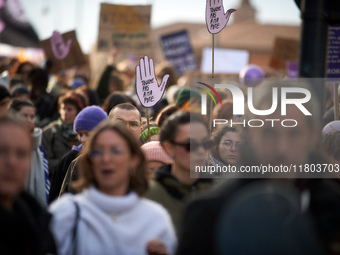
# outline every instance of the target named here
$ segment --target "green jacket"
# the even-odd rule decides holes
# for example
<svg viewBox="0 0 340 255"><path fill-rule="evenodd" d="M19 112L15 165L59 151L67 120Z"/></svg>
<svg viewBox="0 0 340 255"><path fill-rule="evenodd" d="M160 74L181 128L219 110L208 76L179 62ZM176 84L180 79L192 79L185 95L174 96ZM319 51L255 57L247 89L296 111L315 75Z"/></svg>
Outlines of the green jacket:
<svg viewBox="0 0 340 255"><path fill-rule="evenodd" d="M212 179L199 179L191 185L184 184L178 181L171 173L171 164L165 165L158 169L155 174L155 180L150 182L149 189L145 197L159 203L165 207L169 213L172 219L177 235L178 236L180 228L182 218L181 218L184 205L184 201L190 197L192 197L199 193L208 189L212 186Z"/></svg>

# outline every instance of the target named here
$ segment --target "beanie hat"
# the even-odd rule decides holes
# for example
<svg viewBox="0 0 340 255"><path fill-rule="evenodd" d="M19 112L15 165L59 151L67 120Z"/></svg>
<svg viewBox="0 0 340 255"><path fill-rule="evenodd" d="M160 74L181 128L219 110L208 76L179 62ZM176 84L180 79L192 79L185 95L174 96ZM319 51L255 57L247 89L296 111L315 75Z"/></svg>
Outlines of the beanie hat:
<svg viewBox="0 0 340 255"><path fill-rule="evenodd" d="M23 95L23 94L26 95L30 96L30 94L29 90L25 87L20 86L20 87L15 88L12 92L12 97L14 98L18 96Z"/></svg>
<svg viewBox="0 0 340 255"><path fill-rule="evenodd" d="M331 131L339 131L340 129L340 122L338 119L337 121L333 121L329 123L323 128L322 133L323 134L325 134Z"/></svg>
<svg viewBox="0 0 340 255"><path fill-rule="evenodd" d="M147 141L149 138L149 134L148 129L147 129L143 131L140 136L143 141L143 142L147 142ZM150 127L150 137L152 136L160 133L160 131L158 127Z"/></svg>
<svg viewBox="0 0 340 255"><path fill-rule="evenodd" d="M179 90L178 96L175 102L175 105L180 107L182 106L191 99L195 100L195 99L200 101L201 100L201 96L200 93L193 89L185 88Z"/></svg>
<svg viewBox="0 0 340 255"><path fill-rule="evenodd" d="M106 120L107 120L107 113L98 106L88 106L79 112L75 119L74 124L74 131L77 132L77 130L85 130L92 131L101 121Z"/></svg>
<svg viewBox="0 0 340 255"><path fill-rule="evenodd" d="M141 148L144 153L146 157L147 161L156 161L161 162L165 164L169 164L173 162L172 161L168 154L165 151L161 145L159 141L150 141L152 142L148 142L141 146Z"/></svg>
<svg viewBox="0 0 340 255"><path fill-rule="evenodd" d="M77 88L82 86L87 84L86 83L86 81L82 78L79 77L75 78L70 82L69 87L73 90L77 89Z"/></svg>

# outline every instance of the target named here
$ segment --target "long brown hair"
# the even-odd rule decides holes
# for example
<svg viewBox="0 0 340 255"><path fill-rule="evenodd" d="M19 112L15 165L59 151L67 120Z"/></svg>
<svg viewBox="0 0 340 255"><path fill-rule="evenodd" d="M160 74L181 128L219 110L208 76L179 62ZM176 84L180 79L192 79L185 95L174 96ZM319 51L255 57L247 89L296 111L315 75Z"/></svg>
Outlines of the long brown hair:
<svg viewBox="0 0 340 255"><path fill-rule="evenodd" d="M125 125L117 121L108 120L110 121L105 121L98 125L93 131L89 139L86 143L83 153L79 160L80 179L72 185L79 191L88 187L92 184L96 184L93 168L93 164L90 158L90 154L99 135L103 132L107 130L111 130L119 134L126 142L130 150L131 156L137 156L139 162L136 168L131 170L130 173L129 190L134 191L140 196L144 195L148 187L148 183L146 175L147 171L145 156L144 155L137 140L132 136L130 132Z"/></svg>

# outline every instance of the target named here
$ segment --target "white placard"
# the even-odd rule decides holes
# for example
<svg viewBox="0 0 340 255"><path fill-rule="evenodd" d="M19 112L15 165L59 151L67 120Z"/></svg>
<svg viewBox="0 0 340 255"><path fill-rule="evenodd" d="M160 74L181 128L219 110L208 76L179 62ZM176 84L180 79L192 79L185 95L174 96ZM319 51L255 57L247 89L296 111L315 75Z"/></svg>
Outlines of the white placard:
<svg viewBox="0 0 340 255"><path fill-rule="evenodd" d="M249 52L245 50L224 49L220 48L215 48L214 53L214 73L231 74L238 74L243 67L249 63ZM201 69L202 73L207 74L212 73L212 48L204 48L202 56Z"/></svg>

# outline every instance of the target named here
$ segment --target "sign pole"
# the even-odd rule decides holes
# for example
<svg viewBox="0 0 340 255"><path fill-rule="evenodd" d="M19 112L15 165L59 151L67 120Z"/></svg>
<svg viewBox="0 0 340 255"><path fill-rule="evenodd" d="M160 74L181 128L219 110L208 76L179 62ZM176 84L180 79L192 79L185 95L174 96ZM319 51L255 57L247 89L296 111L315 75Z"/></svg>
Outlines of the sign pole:
<svg viewBox="0 0 340 255"><path fill-rule="evenodd" d="M339 120L339 99L338 92L339 84L335 82L334 84L333 82L334 92L334 120Z"/></svg>
<svg viewBox="0 0 340 255"><path fill-rule="evenodd" d="M149 108L146 108L147 120L148 135L148 140L150 143L151 139L150 129L149 116Z"/></svg>

